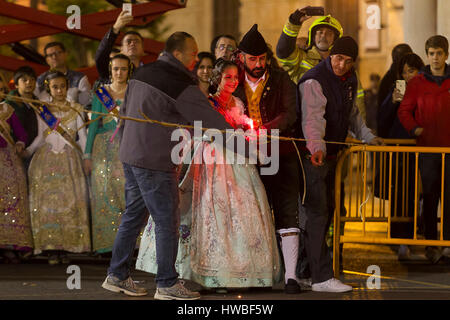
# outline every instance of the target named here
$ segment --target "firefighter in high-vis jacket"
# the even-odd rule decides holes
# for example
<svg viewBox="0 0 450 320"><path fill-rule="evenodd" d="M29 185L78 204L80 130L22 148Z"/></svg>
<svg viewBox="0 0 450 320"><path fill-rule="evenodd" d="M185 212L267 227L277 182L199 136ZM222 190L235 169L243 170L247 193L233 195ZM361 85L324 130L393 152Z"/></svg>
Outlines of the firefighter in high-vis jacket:
<svg viewBox="0 0 450 320"><path fill-rule="evenodd" d="M308 7L297 10L291 14L283 29L280 37L278 41L276 50L277 58L281 65L289 74L292 80L297 84L306 72L313 68L328 57L335 40L343 36L343 29L338 20L329 15L317 17L310 27L306 44L304 44L304 38L298 37L299 32L304 21L308 20L312 17L305 14ZM299 251L296 274L299 285L304 289L311 287L311 274L308 261L306 254L305 242L306 216L300 204L299 223L302 231L300 235ZM358 87L356 92L357 96L355 103L364 121L366 116L364 97L364 91L361 85L358 73L356 72ZM327 233L326 238L328 245L332 248L333 227L332 223ZM301 111L297 110L298 113L301 119ZM345 208L340 210L345 213ZM343 172L344 177L347 174Z"/></svg>
<svg viewBox="0 0 450 320"><path fill-rule="evenodd" d="M307 46L304 50L297 45L297 38L303 22L312 17L306 15L306 7L297 10L289 16L289 18L285 25L278 41L276 51L277 57L281 65L289 74L292 80L297 84L301 77L320 62L328 57L331 48L335 40L343 35L343 29L338 20L329 15L318 17L311 25L309 29ZM356 104L364 120L366 114L364 100L364 92L358 74L358 86Z"/></svg>

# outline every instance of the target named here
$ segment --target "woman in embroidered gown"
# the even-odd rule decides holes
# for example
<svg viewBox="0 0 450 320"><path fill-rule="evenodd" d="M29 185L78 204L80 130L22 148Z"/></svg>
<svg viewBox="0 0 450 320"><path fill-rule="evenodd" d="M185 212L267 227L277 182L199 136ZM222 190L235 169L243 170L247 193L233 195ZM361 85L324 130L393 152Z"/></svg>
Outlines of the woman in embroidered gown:
<svg viewBox="0 0 450 320"><path fill-rule="evenodd" d="M255 166L250 164L229 164L236 154L216 144L208 142L199 142L195 148L193 160L181 184L181 208L180 241L176 266L181 278L190 279L207 288L268 287L280 280L281 274L280 260L271 213L264 188ZM218 92L210 98L212 107L218 109L235 128L243 127L249 119L244 115L244 107L241 101L231 95L238 85L238 69L233 62L218 60L213 75L213 81L218 82ZM150 217L141 242L136 269L156 273L154 222ZM211 159L211 149L214 148L215 161ZM220 163L219 158L228 160Z"/></svg>
<svg viewBox="0 0 450 320"><path fill-rule="evenodd" d="M67 101L67 78L60 72L56 71L48 74L45 84L51 96L52 103L60 105L61 107L49 106L49 109L55 117L61 120L59 126L69 135L65 139L58 131L52 130L39 118L39 135L27 149L27 153L31 154L36 150L31 162L28 173L29 177L29 194L31 217L35 250L35 255L48 250L50 264L68 263L67 257L63 251L75 253L90 252L90 238L87 190L87 185L82 166L81 154L85 147L86 141L86 128L77 131L83 124L81 105ZM78 133L78 142L75 141Z"/></svg>
<svg viewBox="0 0 450 320"><path fill-rule="evenodd" d="M93 251L100 253L111 252L117 230L120 224L121 213L125 210L124 186L125 182L122 164L119 159L119 141L113 137L117 127L117 119L112 116L101 117L93 112L91 120L99 119L89 125L88 134L84 157L84 167L86 175L91 174L91 181L92 191L91 198ZM128 57L122 54L118 54L111 58L110 70L111 84L104 87L114 100L119 108L124 97L128 79L131 72L131 62ZM109 113L95 94L92 104L92 111L104 113Z"/></svg>
<svg viewBox="0 0 450 320"><path fill-rule="evenodd" d="M19 156L24 149L27 142L27 134L15 113L13 108L6 103L0 103L0 252L4 257L6 262L16 263L20 262L16 254L18 252L24 253L32 251L33 243L28 203L26 175L23 164Z"/></svg>

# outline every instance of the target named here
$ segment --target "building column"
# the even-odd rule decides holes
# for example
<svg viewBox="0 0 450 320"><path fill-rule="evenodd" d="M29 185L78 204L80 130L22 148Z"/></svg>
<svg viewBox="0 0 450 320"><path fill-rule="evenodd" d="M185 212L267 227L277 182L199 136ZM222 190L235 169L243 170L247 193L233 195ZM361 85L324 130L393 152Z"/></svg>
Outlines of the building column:
<svg viewBox="0 0 450 320"><path fill-rule="evenodd" d="M426 40L430 37L437 34L438 0L404 0L404 11L403 20L405 43L409 44L415 53L419 55L426 62L425 44ZM448 1L438 1L443 3L439 5L448 7ZM449 17L441 16L447 25L449 22L444 20ZM443 2L447 2L444 5Z"/></svg>
<svg viewBox="0 0 450 320"><path fill-rule="evenodd" d="M445 36L449 41L450 43L450 18L449 20L450 12L450 1L446 0L438 0L437 3L437 34ZM449 57L449 58L446 63L450 63L450 55Z"/></svg>

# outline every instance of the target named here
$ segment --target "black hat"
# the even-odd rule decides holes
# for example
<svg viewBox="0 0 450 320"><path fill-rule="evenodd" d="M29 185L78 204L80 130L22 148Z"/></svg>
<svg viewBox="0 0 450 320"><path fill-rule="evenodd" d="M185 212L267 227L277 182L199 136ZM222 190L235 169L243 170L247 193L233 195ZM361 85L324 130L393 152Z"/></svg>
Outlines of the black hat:
<svg viewBox="0 0 450 320"><path fill-rule="evenodd" d="M345 37L338 38L334 43L332 49L331 47L330 55L341 54L354 58L352 59L355 61L358 55L358 45L354 39L352 37L348 36L343 36Z"/></svg>
<svg viewBox="0 0 450 320"><path fill-rule="evenodd" d="M242 51L248 54L256 56L261 55L267 52L268 48L266 43L262 35L257 29L258 25L254 24L252 27L244 36L238 47Z"/></svg>

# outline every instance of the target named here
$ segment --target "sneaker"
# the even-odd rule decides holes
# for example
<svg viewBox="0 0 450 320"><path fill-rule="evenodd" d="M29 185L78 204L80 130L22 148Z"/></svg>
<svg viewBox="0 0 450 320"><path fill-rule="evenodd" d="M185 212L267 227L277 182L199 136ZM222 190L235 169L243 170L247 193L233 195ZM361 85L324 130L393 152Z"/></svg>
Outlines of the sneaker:
<svg viewBox="0 0 450 320"><path fill-rule="evenodd" d="M299 285L295 279L288 279L287 283L285 284L285 288L284 290L286 294L296 294L301 292L301 289Z"/></svg>
<svg viewBox="0 0 450 320"><path fill-rule="evenodd" d="M450 247L447 247L443 249L442 252L442 256L444 256L448 258L450 258Z"/></svg>
<svg viewBox="0 0 450 320"><path fill-rule="evenodd" d="M408 246L406 245L400 245L398 251L398 260L401 261L409 260L410 258L410 250Z"/></svg>
<svg viewBox="0 0 450 320"><path fill-rule="evenodd" d="M311 290L312 283L312 279L310 278L300 278L296 280L300 286L301 290Z"/></svg>
<svg viewBox="0 0 450 320"><path fill-rule="evenodd" d="M426 258L432 262L433 264L437 264L440 260L442 258L442 254L440 250L436 247L426 247L426 251L425 254Z"/></svg>
<svg viewBox="0 0 450 320"><path fill-rule="evenodd" d="M131 296L143 296L147 295L147 289L137 286L130 276L125 280L121 281L116 276L108 275L102 285L103 288L113 292L121 292Z"/></svg>
<svg viewBox="0 0 450 320"><path fill-rule="evenodd" d="M352 291L353 289L352 287L343 283L339 280L335 278L332 278L328 280L323 282L317 283L312 284L312 291L319 292L330 292L339 293Z"/></svg>
<svg viewBox="0 0 450 320"><path fill-rule="evenodd" d="M178 280L173 286L164 288L157 288L155 293L154 298L158 300L195 300L200 298L200 294L197 292L191 291L184 286L184 281Z"/></svg>

